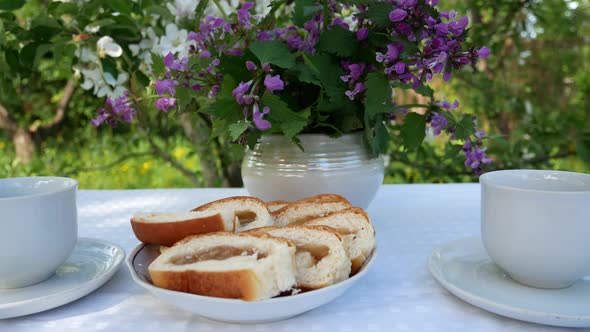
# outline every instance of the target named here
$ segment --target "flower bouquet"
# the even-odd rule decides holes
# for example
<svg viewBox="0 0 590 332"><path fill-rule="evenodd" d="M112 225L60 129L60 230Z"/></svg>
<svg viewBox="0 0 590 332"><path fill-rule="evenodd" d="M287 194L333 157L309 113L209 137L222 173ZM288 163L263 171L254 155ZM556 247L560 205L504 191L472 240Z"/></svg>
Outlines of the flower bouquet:
<svg viewBox="0 0 590 332"><path fill-rule="evenodd" d="M343 1L315 0L275 0L261 13L254 13L255 3L244 2L235 13L228 13L215 1L220 17L203 14L210 1L201 1L196 9L194 30L188 33L189 52L187 56L152 54L152 72L154 84L149 93L156 109L163 111L201 112L212 125L212 135L223 136L236 143L253 146L263 134L281 134L298 145L298 135L304 133L321 133L336 137L348 133L362 131L372 152L377 155L387 151L392 135L398 135L408 151L420 146L428 130L435 136L445 132L450 135L451 141L462 144L467 166L480 174L484 165L491 162L482 146L483 132L477 130L475 116L456 113L460 103L437 99L429 83L438 74L447 82L455 71L467 66L475 69L477 61L490 53L486 47L467 46L469 19L452 11L438 11L437 0L347 0ZM134 103L125 95L116 99L109 99L94 124L128 121L136 114ZM394 103L396 91L410 90L428 98L428 103L403 105Z"/></svg>

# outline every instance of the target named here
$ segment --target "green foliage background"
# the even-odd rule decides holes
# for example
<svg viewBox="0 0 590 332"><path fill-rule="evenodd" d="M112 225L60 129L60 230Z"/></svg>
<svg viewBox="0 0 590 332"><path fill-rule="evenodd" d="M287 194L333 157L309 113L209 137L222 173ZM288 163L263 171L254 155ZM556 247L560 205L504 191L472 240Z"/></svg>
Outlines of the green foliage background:
<svg viewBox="0 0 590 332"><path fill-rule="evenodd" d="M474 45L487 45L492 51L490 58L481 65L477 74L467 72L456 75L449 84L433 83L440 97L461 100L461 111L474 114L491 137L486 143L494 160L493 168L542 168L568 170L590 173L590 30L590 2L562 0L493 0L441 1L441 6L469 14L472 28L471 37ZM95 129L89 122L104 101L79 88L74 93L61 124L46 131L40 130L33 133L35 151L33 160L25 165L17 160L12 135L0 127L0 177L31 175L63 175L78 178L83 189L213 186L228 185L221 180L206 180L224 174L225 159L240 160L240 148L196 142L183 131L181 122L197 120L152 117L149 133L135 125ZM30 128L42 127L51 122L67 81L71 78L75 47L68 28L40 18L47 9L46 2L31 1L14 13L20 26L38 25L45 36L37 37L23 32L17 40L4 38L12 20L7 13L18 1L0 0L0 104L5 105L18 125ZM445 147L445 137L429 138L416 152L408 153L401 148L402 133L392 133L400 139L389 146L386 183L449 182L463 182L476 180L463 165L461 158L451 158L461 146ZM134 29L143 22L131 15L136 22L100 22L112 34L118 33L131 42L137 33ZM24 39L36 45L35 52L28 55L20 49L16 62L12 53ZM117 10L127 10L125 1L106 1ZM409 102L420 97L406 92L400 92L399 98ZM200 166L205 159L218 170L213 174ZM158 8L159 1L149 1L156 12ZM63 12L73 9L63 4ZM186 170L192 171L192 177L186 175Z"/></svg>

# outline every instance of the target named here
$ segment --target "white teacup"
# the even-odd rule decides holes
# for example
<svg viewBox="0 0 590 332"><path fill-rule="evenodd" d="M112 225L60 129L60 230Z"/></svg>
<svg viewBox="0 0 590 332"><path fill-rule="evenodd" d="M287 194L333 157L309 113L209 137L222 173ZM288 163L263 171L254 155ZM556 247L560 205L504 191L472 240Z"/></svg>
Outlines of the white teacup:
<svg viewBox="0 0 590 332"><path fill-rule="evenodd" d="M480 177L481 189L481 220L483 243L491 259L514 280L527 285L540 288L565 288L586 275L590 275L590 175L570 172L535 170L507 170L487 173Z"/></svg>
<svg viewBox="0 0 590 332"><path fill-rule="evenodd" d="M77 218L76 195L78 182L72 179L57 177L24 177L16 178L0 179L0 288L19 288L29 286L45 280L52 276L60 265L65 262L73 250L77 240Z"/></svg>

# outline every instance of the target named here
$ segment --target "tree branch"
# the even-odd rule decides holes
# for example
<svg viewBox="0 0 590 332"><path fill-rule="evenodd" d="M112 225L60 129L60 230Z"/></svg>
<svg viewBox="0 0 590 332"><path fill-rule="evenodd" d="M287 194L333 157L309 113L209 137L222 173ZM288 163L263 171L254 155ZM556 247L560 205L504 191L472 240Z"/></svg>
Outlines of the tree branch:
<svg viewBox="0 0 590 332"><path fill-rule="evenodd" d="M0 103L0 129L4 129L11 133L11 134L15 132L18 128L18 127L17 123L13 120L11 118L9 114L7 109Z"/></svg>
<svg viewBox="0 0 590 332"><path fill-rule="evenodd" d="M196 186L200 186L200 182L198 178L193 171L190 170L185 167L169 154L158 146L150 135L147 135L148 141L152 148L153 152L166 161L172 166L178 170L184 175L191 180L192 183Z"/></svg>
<svg viewBox="0 0 590 332"><path fill-rule="evenodd" d="M29 127L29 131L33 133L39 131L42 135L47 132L52 130L58 126L64 121L65 117L65 113L67 109L72 97L76 87L76 81L73 77L67 82L63 92L63 95L59 102L53 118L48 122L44 124L40 125L33 125Z"/></svg>

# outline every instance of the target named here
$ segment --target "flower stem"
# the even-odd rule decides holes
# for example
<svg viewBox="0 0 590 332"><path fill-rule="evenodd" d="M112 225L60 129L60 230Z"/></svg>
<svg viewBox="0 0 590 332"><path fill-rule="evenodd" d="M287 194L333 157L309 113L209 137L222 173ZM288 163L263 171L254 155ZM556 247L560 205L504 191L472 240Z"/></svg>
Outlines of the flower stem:
<svg viewBox="0 0 590 332"><path fill-rule="evenodd" d="M224 19L224 20L228 21L229 19L228 15L227 14L224 9L219 0L213 0L214 3L220 12Z"/></svg>
<svg viewBox="0 0 590 332"><path fill-rule="evenodd" d="M324 20L323 25L324 31L327 31L328 26L329 22L329 0L323 0L323 8Z"/></svg>

